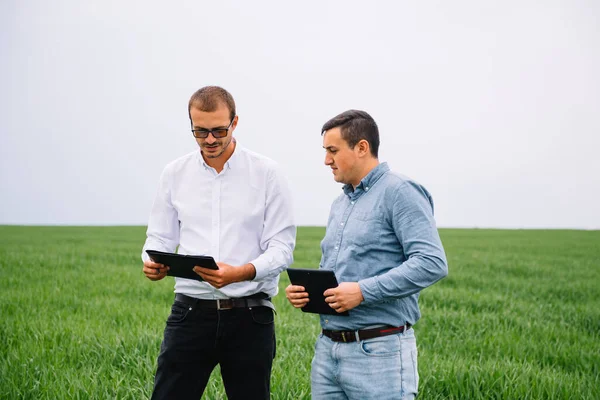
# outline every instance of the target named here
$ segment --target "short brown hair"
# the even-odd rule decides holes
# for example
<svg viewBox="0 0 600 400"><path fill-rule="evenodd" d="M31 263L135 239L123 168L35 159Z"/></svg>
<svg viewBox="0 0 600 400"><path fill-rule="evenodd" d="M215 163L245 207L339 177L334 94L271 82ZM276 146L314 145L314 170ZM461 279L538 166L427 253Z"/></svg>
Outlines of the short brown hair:
<svg viewBox="0 0 600 400"><path fill-rule="evenodd" d="M376 158L378 157L378 152L380 141L378 127L375 121L367 112L359 110L348 110L331 119L323 125L321 134L323 135L326 131L340 126L341 136L352 150L360 140L365 140L369 143L371 155Z"/></svg>
<svg viewBox="0 0 600 400"><path fill-rule="evenodd" d="M235 102L231 94L223 88L216 86L206 86L196 91L191 97L188 104L188 113L191 122L191 108L193 107L206 112L214 112L221 104L225 104L228 108L230 112L230 120L233 120L236 114L236 109Z"/></svg>

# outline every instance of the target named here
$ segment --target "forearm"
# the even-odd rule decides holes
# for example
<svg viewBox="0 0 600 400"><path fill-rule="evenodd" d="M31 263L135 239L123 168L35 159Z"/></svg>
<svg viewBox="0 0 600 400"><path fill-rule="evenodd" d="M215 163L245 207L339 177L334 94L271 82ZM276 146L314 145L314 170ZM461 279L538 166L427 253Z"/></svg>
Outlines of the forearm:
<svg viewBox="0 0 600 400"><path fill-rule="evenodd" d="M236 274L236 282L248 281L253 280L256 274L256 270L253 264L252 263L248 263L237 268L235 268Z"/></svg>
<svg viewBox="0 0 600 400"><path fill-rule="evenodd" d="M398 266L381 275L368 278L360 281L359 284L366 304L394 298L401 298L412 295L433 284L447 275L448 271L445 257L443 253L434 255L422 255L414 256Z"/></svg>

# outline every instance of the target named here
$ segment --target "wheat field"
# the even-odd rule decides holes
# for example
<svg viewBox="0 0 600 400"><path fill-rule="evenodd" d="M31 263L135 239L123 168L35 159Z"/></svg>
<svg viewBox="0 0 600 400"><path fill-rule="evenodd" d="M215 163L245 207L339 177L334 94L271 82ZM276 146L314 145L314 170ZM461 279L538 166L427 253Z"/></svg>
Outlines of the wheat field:
<svg viewBox="0 0 600 400"><path fill-rule="evenodd" d="M440 229L449 262L449 276L421 293L420 303L423 317L415 326L419 353L420 397L426 399L600 399L600 231ZM150 397L156 359L173 296L172 277L156 283L146 280L141 271L140 250L145 238L145 227L36 227L0 226L0 399L141 399ZM277 350L272 379L272 399L310 399L310 366L314 340L319 331L318 317L293 309L284 298L283 289L289 282L284 272L280 281L280 293L274 300L278 311L276 316ZM325 231L320 227L299 227L294 268L317 268L320 257L319 243ZM218 370L214 371L204 396L207 400L225 398Z"/></svg>

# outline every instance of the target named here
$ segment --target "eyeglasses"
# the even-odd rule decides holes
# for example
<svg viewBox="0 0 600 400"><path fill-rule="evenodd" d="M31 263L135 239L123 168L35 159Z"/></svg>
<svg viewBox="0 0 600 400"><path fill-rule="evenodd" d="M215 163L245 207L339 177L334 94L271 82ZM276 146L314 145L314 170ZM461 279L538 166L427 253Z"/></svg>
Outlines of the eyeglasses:
<svg viewBox="0 0 600 400"><path fill-rule="evenodd" d="M212 134L214 138L223 138L227 136L228 132L232 125L234 121L235 117L234 117L226 128L221 127L219 128L214 128L209 130L205 129L193 129L191 130L195 138L199 138L203 139L207 138L209 134Z"/></svg>

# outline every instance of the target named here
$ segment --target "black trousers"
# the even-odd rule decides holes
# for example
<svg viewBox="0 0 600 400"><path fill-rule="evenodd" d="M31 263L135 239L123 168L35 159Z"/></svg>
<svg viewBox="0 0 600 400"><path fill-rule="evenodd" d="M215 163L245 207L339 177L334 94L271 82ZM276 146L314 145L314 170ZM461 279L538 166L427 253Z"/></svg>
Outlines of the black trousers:
<svg viewBox="0 0 600 400"><path fill-rule="evenodd" d="M273 311L267 307L239 308L220 310L197 307L176 300L168 317L158 360L152 399L200 399L215 365L220 364L222 379L228 399L270 399L270 379L272 364L275 354L275 336Z"/></svg>

